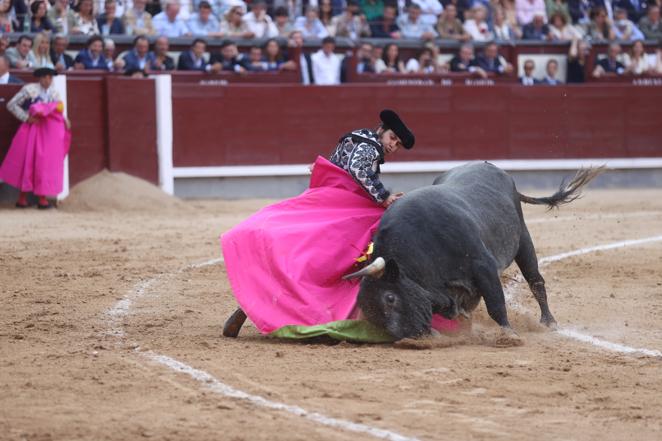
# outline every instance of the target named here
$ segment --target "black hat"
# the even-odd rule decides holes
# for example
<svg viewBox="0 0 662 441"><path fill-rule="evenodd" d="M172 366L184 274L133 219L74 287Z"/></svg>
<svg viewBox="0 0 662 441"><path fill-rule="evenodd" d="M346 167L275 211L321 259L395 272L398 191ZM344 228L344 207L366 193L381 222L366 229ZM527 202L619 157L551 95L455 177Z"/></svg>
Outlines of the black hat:
<svg viewBox="0 0 662 441"><path fill-rule="evenodd" d="M404 147L407 149L413 148L415 141L415 136L407 127L397 114L393 110L385 109L380 112L380 118L385 128L390 129L399 137Z"/></svg>
<svg viewBox="0 0 662 441"><path fill-rule="evenodd" d="M33 75L38 78L40 78L47 75L55 76L58 74L57 71L51 68L46 67L42 67L34 70Z"/></svg>

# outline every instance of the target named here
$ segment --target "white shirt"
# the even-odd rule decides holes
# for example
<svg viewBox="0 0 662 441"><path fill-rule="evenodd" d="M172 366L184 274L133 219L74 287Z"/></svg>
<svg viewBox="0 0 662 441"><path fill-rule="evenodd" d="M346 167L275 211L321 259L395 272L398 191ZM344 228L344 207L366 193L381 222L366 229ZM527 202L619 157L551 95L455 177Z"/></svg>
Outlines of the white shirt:
<svg viewBox="0 0 662 441"><path fill-rule="evenodd" d="M315 84L320 85L335 85L340 84L340 72L341 60L337 55L333 54L327 56L321 48L311 56L313 76Z"/></svg>
<svg viewBox="0 0 662 441"><path fill-rule="evenodd" d="M422 14L421 13L420 19L423 23L432 25L432 26L436 25L439 15L443 12L443 7L439 0L412 0L412 2L420 6Z"/></svg>
<svg viewBox="0 0 662 441"><path fill-rule="evenodd" d="M6 72L4 75L0 76L0 84L8 84L10 74L8 73L10 72Z"/></svg>
<svg viewBox="0 0 662 441"><path fill-rule="evenodd" d="M252 11L243 16L243 20L245 21L247 25L249 30L255 34L255 38L273 38L278 36L278 30L272 20L270 16L265 13L264 18L261 20L259 22Z"/></svg>
<svg viewBox="0 0 662 441"><path fill-rule="evenodd" d="M153 18L153 24L156 31L157 35L171 38L175 38L183 36L189 33L188 27L179 14L172 23L170 22L165 12L161 12Z"/></svg>

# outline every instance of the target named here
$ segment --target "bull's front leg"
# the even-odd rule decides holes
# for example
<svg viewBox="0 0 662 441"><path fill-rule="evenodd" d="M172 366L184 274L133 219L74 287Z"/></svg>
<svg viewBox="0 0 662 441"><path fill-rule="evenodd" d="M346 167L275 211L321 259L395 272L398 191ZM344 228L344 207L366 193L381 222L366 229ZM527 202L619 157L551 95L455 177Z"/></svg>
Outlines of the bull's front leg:
<svg viewBox="0 0 662 441"><path fill-rule="evenodd" d="M478 290L483 298L489 315L495 322L501 326L501 332L496 341L496 347L505 347L520 346L524 344L524 339L517 334L511 326L508 319L504 293L497 272L496 265L489 263L477 263L474 268L474 281Z"/></svg>

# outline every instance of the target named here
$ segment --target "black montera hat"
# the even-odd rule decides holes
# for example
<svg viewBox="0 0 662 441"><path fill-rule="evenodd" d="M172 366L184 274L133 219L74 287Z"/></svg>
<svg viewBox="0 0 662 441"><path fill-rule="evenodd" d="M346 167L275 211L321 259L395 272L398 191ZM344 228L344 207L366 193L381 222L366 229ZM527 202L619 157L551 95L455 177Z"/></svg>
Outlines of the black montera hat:
<svg viewBox="0 0 662 441"><path fill-rule="evenodd" d="M380 112L380 119L386 128L391 129L400 139L404 147L407 149L413 148L415 141L415 136L407 127L397 114L393 110L385 109Z"/></svg>
<svg viewBox="0 0 662 441"><path fill-rule="evenodd" d="M57 71L51 68L46 67L42 67L34 70L33 75L38 78L40 78L47 75L55 76L58 74Z"/></svg>

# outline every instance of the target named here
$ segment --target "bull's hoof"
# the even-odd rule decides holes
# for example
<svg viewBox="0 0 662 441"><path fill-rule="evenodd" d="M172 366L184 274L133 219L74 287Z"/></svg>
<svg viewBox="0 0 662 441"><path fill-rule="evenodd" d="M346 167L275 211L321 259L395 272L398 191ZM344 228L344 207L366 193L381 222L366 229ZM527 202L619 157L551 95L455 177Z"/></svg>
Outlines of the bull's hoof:
<svg viewBox="0 0 662 441"><path fill-rule="evenodd" d="M511 329L502 329L500 334L496 340L495 346L499 348L504 348L522 346L525 344L525 339L521 337L517 334Z"/></svg>
<svg viewBox="0 0 662 441"><path fill-rule="evenodd" d="M551 330L555 330L558 329L558 325L555 319L554 318L550 318L546 319L547 318L541 318L540 323L542 324Z"/></svg>
<svg viewBox="0 0 662 441"><path fill-rule="evenodd" d="M247 317L241 308L238 308L227 320L224 325L222 333L223 336L233 338L237 337Z"/></svg>

